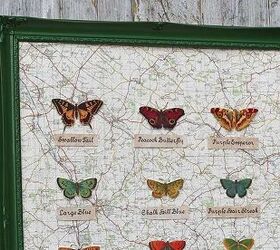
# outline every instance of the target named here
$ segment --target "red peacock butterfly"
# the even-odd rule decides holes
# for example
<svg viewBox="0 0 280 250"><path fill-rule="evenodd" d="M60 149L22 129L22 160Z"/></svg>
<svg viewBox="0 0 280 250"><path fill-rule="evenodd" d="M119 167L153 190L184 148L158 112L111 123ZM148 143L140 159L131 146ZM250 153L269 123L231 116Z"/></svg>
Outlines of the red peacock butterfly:
<svg viewBox="0 0 280 250"><path fill-rule="evenodd" d="M146 118L151 126L158 129L163 128L161 127L168 129L172 129L176 126L177 122L177 120L185 114L183 109L179 108L174 108L162 110L158 110L147 106L143 106L139 108L139 112Z"/></svg>

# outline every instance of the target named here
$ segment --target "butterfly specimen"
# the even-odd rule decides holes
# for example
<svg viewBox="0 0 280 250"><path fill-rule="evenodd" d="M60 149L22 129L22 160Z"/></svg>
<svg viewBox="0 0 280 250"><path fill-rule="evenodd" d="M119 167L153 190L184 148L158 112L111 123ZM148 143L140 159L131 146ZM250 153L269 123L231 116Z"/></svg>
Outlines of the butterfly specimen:
<svg viewBox="0 0 280 250"><path fill-rule="evenodd" d="M177 121L180 117L184 115L184 110L179 108L175 108L162 110L158 110L154 108L153 108L145 106L139 108L139 112L147 119L150 125L154 128L161 129L159 128L173 129L177 123Z"/></svg>
<svg viewBox="0 0 280 250"><path fill-rule="evenodd" d="M250 108L239 110L233 109L235 110L223 108L211 108L211 112L218 121L220 125L224 128L229 131L235 129L239 131L247 127L248 127L252 120L255 116L258 111L259 110L254 108Z"/></svg>
<svg viewBox="0 0 280 250"><path fill-rule="evenodd" d="M57 178L57 182L58 186L65 192L63 192L64 196L70 199L73 199L76 195L80 195L83 198L89 198L92 194L92 190L96 187L97 181L97 179L96 178L92 178L80 181L81 182L74 182L70 180L63 178Z"/></svg>
<svg viewBox="0 0 280 250"><path fill-rule="evenodd" d="M77 249L70 247L59 247L58 250L100 250L100 247L98 246L88 246L90 247L85 247Z"/></svg>
<svg viewBox="0 0 280 250"><path fill-rule="evenodd" d="M78 105L76 104L71 104L70 102L60 99L52 99L52 103L54 104L56 108L58 113L62 116L62 120L65 125L64 129L64 131L67 126L73 126L75 122L75 119L79 119L82 125L88 125L92 130L91 123L90 125L93 115L95 115L103 104L104 103L100 100L92 100L84 102Z"/></svg>
<svg viewBox="0 0 280 250"><path fill-rule="evenodd" d="M185 248L186 242L182 240L178 240L178 241L167 242L163 241L151 241L149 244L150 250L181 250Z"/></svg>
<svg viewBox="0 0 280 250"><path fill-rule="evenodd" d="M236 180L234 181L227 179L220 179L221 184L224 189L226 189L226 193L228 197L233 198L234 198L237 193L240 198L244 197L247 193L247 190L250 186L252 182L252 179L247 178L239 181Z"/></svg>
<svg viewBox="0 0 280 250"><path fill-rule="evenodd" d="M153 189L152 196L156 198L161 198L164 196L168 196L171 198L176 198L179 194L179 190L182 189L184 181L183 179L178 179L172 182L168 183L163 183L153 180L148 179L147 182L147 184L152 191Z"/></svg>
<svg viewBox="0 0 280 250"><path fill-rule="evenodd" d="M227 238L225 239L224 239L223 243L226 249L227 250L250 250L254 244L254 239L245 239L240 241L236 241L232 239Z"/></svg>

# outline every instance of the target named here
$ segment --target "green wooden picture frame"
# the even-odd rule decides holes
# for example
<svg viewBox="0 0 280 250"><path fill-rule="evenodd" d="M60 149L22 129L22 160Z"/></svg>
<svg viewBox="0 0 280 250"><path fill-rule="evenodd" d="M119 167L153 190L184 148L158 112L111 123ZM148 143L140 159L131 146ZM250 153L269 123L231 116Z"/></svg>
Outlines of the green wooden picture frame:
<svg viewBox="0 0 280 250"><path fill-rule="evenodd" d="M176 47L223 48L232 49L239 48L250 49L280 50L280 28L257 28L235 27L201 26L167 23L156 23L102 22L59 20L47 20L34 18L1 16L0 21L1 32L0 36L1 84L1 109L0 113L1 129L0 135L1 141L1 161L0 166L1 170L0 179L1 186L0 195L1 210L0 215L0 249L23 249L23 235L21 179L21 156L20 133L19 86L19 42L53 42L77 44L105 44L139 46Z"/></svg>

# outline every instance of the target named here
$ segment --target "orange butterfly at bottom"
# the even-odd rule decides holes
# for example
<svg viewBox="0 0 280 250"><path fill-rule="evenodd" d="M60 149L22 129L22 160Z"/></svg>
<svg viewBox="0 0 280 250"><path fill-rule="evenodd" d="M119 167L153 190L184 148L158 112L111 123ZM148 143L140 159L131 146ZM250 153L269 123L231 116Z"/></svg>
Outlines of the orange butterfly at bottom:
<svg viewBox="0 0 280 250"><path fill-rule="evenodd" d="M150 250L181 250L185 248L186 242L182 240L178 240L169 242L167 240L167 242L159 240L157 241L151 241L149 244Z"/></svg>

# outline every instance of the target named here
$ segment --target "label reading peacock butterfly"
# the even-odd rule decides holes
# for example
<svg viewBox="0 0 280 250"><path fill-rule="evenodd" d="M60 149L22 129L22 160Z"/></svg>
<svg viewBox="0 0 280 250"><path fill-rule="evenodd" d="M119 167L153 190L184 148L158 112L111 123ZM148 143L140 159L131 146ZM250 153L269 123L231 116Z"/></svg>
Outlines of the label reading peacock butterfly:
<svg viewBox="0 0 280 250"><path fill-rule="evenodd" d="M183 148L187 146L185 136L177 135L173 134L165 135L155 135L141 134L138 134L134 135L134 147L137 148Z"/></svg>

